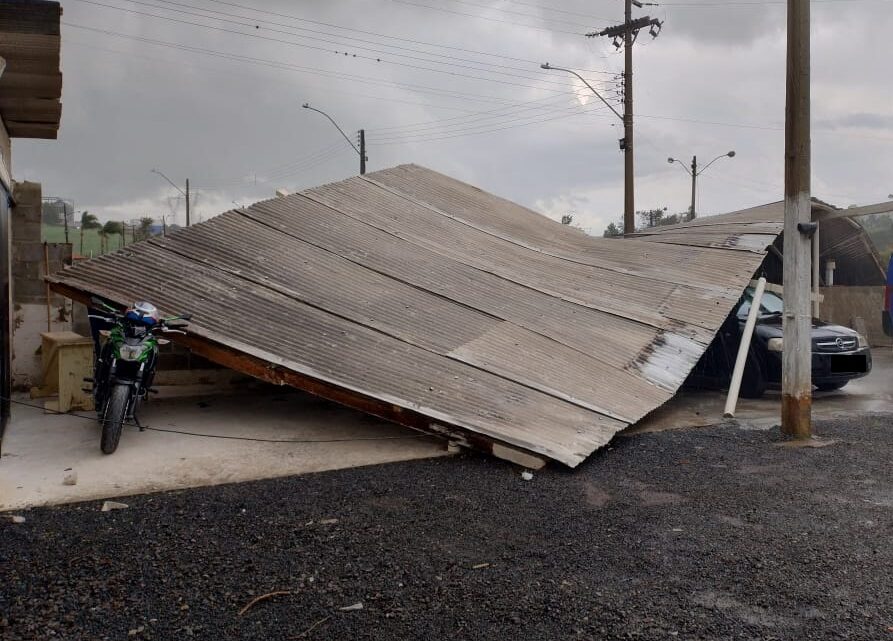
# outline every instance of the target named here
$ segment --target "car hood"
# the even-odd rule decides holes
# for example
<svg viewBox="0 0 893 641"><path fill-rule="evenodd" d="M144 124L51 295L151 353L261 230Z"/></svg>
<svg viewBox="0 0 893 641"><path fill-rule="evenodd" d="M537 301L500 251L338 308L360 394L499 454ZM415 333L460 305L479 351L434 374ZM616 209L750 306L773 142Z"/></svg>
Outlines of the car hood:
<svg viewBox="0 0 893 641"><path fill-rule="evenodd" d="M840 337L854 337L858 335L856 331L843 326L825 322L818 319L812 318L812 324L811 337L814 339L834 339ZM782 337L782 318L778 316L759 318L755 330L758 335L768 338Z"/></svg>

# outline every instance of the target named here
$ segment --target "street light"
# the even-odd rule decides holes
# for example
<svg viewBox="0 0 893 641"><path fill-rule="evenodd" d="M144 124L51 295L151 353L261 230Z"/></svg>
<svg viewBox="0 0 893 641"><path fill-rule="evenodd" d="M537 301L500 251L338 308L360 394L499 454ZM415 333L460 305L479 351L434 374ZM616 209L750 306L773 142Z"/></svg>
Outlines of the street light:
<svg viewBox="0 0 893 641"><path fill-rule="evenodd" d="M594 93L624 124L624 137L620 142L620 148L624 151L625 165L624 212L624 234L632 234L635 230L634 178L634 164L632 138L632 115L631 110L627 118L618 112L588 81L575 71L565 68L556 67L547 62L540 65L542 69L563 71L576 77Z"/></svg>
<svg viewBox="0 0 893 641"><path fill-rule="evenodd" d="M365 134L364 129L359 129L359 148L352 142L336 122L326 113L312 106L308 103L304 103L302 107L319 113L326 117L336 128L344 138L359 155L360 159L360 175L364 175L365 171L366 163L368 159L365 152Z"/></svg>
<svg viewBox="0 0 893 641"><path fill-rule="evenodd" d="M693 220L696 216L696 193L697 177L703 173L712 164L721 158L727 157L732 158L736 156L736 151L732 150L713 159L709 163L699 170L697 164L697 157L693 155L690 169L680 160L670 157L667 160L669 164L677 163L691 176L692 180L690 215L688 220Z"/></svg>
<svg viewBox="0 0 893 641"><path fill-rule="evenodd" d="M188 177L185 183L185 192L167 176L157 169L153 169L150 171L162 177L185 197L186 209L186 227L190 227L190 186Z"/></svg>

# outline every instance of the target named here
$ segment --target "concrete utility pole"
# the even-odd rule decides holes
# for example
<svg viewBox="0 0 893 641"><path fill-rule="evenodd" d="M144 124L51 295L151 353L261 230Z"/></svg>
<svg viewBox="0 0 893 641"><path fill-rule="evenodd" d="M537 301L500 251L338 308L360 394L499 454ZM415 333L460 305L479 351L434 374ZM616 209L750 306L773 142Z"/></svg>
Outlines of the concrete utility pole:
<svg viewBox="0 0 893 641"><path fill-rule="evenodd" d="M151 172L157 174L163 178L184 196L186 205L186 227L190 227L190 209L191 205L190 200L190 186L188 177L185 183L185 191L182 189L167 176L157 169L152 169Z"/></svg>
<svg viewBox="0 0 893 641"><path fill-rule="evenodd" d="M312 106L308 103L304 103L302 107L321 114L329 120L336 128L340 132L342 136L359 155L360 159L360 175L364 175L366 170L366 163L368 159L366 155L365 140L365 133L363 128L358 131L358 137L359 147L353 143L331 116L323 111Z"/></svg>
<svg viewBox="0 0 893 641"><path fill-rule="evenodd" d="M367 159L366 154L365 137L365 133L364 129L360 129L358 133L359 146L360 164L360 175L364 175L366 172L366 163Z"/></svg>
<svg viewBox="0 0 893 641"><path fill-rule="evenodd" d="M640 29L649 27L649 33L656 38L662 25L660 21L647 16L633 20L631 14L633 4L641 8L644 4L638 0L625 0L625 20L623 24L606 28L598 32L588 33L587 37L605 36L612 37L615 48L621 48L618 40L622 38L625 56L625 65L623 77L624 87L624 112L623 116L624 130L624 138L620 140L620 148L624 151L625 171L624 200L624 234L634 233L635 229L634 164L633 81L633 63L632 48Z"/></svg>
<svg viewBox="0 0 893 641"><path fill-rule="evenodd" d="M783 433L800 438L811 437L811 312L810 308L811 240L817 225L811 221L810 67L810 0L788 0L787 33L787 63L785 153L785 195L783 271L785 306L783 320L782 389L781 423Z"/></svg>
<svg viewBox="0 0 893 641"><path fill-rule="evenodd" d="M735 157L736 153L734 150L716 157L705 166L698 171L697 159L696 155L692 157L691 166L690 170L679 160L672 157L667 158L669 164L677 163L692 177L691 196L691 202L688 221L696 218L696 211L697 177L701 174L715 162L721 158L727 157L731 158Z"/></svg>

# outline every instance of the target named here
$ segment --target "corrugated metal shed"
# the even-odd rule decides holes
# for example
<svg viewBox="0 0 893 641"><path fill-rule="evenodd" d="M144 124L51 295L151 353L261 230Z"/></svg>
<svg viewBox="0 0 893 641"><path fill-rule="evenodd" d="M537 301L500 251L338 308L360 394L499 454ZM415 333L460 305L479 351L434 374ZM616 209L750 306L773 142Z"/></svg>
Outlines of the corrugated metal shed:
<svg viewBox="0 0 893 641"><path fill-rule="evenodd" d="M126 304L137 298L151 300L166 312L192 311L194 317L185 343L203 355L261 378L289 384L416 428L447 434L515 461L527 454L575 466L619 431L662 404L676 392L761 263L765 249L781 232L780 204L704 219L697 231L661 233L623 240L594 238L459 181L415 165L404 165L231 211L198 225L81 264L52 279L55 290L83 300L93 293ZM139 286L120 276L132 272L141 274Z"/></svg>

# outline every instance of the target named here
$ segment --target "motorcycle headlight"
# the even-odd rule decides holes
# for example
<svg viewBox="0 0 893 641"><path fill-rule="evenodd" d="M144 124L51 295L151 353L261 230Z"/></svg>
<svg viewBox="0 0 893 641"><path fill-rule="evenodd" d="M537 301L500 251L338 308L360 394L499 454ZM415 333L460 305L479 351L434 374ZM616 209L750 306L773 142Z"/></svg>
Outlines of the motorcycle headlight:
<svg viewBox="0 0 893 641"><path fill-rule="evenodd" d="M119 352L120 359L126 361L138 361L143 352L144 348L140 343L136 345L121 345Z"/></svg>
<svg viewBox="0 0 893 641"><path fill-rule="evenodd" d="M775 352L783 352L783 338L769 338L767 345L767 350Z"/></svg>

